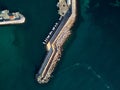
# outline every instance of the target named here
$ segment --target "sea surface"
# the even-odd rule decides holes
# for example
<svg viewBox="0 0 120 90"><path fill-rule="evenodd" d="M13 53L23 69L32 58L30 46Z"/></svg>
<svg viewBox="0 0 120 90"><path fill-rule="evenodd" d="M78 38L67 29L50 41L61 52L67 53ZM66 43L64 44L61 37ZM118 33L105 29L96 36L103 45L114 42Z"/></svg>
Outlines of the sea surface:
<svg viewBox="0 0 120 90"><path fill-rule="evenodd" d="M58 0L0 0L0 11L8 8L11 12L18 11L23 14L26 18L25 24L17 25L10 25L0 26L0 90L120 90L120 8L119 4L115 4L115 2L120 0L77 0L78 4L78 16L75 25L72 29L72 33L69 39L66 41L62 55L61 60L58 64L49 83L44 85L38 84L35 78L35 75L39 69L43 61L46 54L46 50L44 45L42 43L43 41L51 30L54 23L58 20L59 16L57 13L58 8L56 6Z"/></svg>

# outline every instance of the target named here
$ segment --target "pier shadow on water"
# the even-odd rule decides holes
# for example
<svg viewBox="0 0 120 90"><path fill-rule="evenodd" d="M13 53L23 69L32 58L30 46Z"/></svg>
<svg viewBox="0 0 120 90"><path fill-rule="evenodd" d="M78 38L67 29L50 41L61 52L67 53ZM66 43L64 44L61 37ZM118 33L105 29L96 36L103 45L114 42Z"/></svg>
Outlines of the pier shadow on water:
<svg viewBox="0 0 120 90"><path fill-rule="evenodd" d="M63 50L62 55L63 55L62 57L63 59L67 51L71 46L74 41L75 41L78 28L80 25L82 21L83 23L83 17L82 19L81 12L80 1L78 0L77 3L77 15L76 20L72 28L71 29L71 34L68 38L63 46ZM64 49L65 49L65 50L64 51Z"/></svg>

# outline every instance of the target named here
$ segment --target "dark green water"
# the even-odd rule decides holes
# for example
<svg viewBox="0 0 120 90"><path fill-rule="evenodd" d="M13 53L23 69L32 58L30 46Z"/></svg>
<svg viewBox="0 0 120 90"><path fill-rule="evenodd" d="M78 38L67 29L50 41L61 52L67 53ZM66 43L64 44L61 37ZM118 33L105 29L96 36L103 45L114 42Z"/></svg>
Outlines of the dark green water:
<svg viewBox="0 0 120 90"><path fill-rule="evenodd" d="M56 6L57 0L16 0L0 0L0 10L7 9L11 11L18 11L24 14L26 18L26 23L21 25L16 25L0 26L0 90L67 90L120 90L120 31L120 7L116 7L110 4L115 2L115 0L78 0L78 18L75 26L72 30L72 34L65 45L63 54L61 60L58 65L49 83L45 85L40 85L36 82L35 78L35 74L38 70L43 60L46 53L45 48L42 42L47 35L54 24L58 20L57 10Z"/></svg>

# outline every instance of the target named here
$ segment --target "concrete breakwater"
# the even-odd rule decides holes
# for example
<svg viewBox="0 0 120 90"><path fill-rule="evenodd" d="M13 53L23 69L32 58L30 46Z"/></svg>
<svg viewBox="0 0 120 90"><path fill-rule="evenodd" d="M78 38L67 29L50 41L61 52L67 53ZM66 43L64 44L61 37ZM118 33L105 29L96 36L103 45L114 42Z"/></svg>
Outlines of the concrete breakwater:
<svg viewBox="0 0 120 90"><path fill-rule="evenodd" d="M56 24L55 25L53 28L54 32L52 31L50 32L48 36L45 40L46 40L46 47L47 51L48 51L46 56L40 69L36 75L36 76L38 83L43 84L41 83L46 83L48 82L53 71L57 63L60 59L62 50L62 47L64 43L68 37L71 33L70 30L74 23L76 18L76 0L59 0L58 4L57 5L59 8L58 13L60 14L60 18L59 20L60 22Z"/></svg>

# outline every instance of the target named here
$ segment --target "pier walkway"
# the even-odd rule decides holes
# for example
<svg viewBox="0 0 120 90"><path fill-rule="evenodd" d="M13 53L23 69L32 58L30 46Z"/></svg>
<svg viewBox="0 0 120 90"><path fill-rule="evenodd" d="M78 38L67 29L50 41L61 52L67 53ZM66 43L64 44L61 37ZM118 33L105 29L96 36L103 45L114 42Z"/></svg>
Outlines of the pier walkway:
<svg viewBox="0 0 120 90"><path fill-rule="evenodd" d="M40 69L36 75L37 80L40 84L42 83L46 83L48 82L53 71L57 63L60 59L62 50L62 47L64 43L68 37L71 33L70 30L74 23L76 18L76 0L67 0L67 3L65 0L66 3L67 4L63 4L63 1L62 3L63 5L67 5L69 6L65 6L69 8L64 10L68 10L66 12L62 17L61 21L57 27L56 29L55 27L55 31L54 33L48 42L47 41L46 47L48 52L42 65ZM60 3L60 2L63 0L59 0L59 5ZM69 1L69 4L68 3Z"/></svg>

